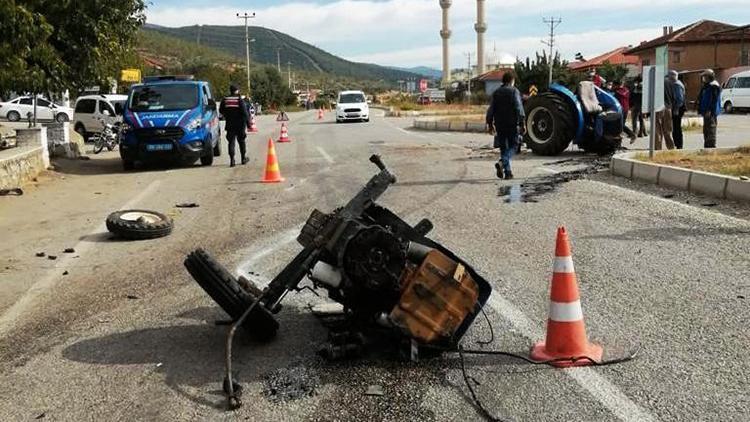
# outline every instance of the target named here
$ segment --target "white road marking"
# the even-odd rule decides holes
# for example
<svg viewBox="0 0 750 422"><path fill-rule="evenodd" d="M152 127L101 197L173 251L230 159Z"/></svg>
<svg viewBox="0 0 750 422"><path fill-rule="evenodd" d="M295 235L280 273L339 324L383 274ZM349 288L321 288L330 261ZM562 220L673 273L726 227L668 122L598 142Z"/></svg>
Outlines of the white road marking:
<svg viewBox="0 0 750 422"><path fill-rule="evenodd" d="M544 167L538 167L538 169L549 173L556 174L561 173L558 171L550 168Z"/></svg>
<svg viewBox="0 0 750 422"><path fill-rule="evenodd" d="M235 271L237 276L246 275L252 270L257 273L254 268L261 260L283 248L295 241L302 226L301 224L282 232L270 238L251 246L250 250L242 253L251 253L250 257L238 265ZM263 244L267 245L257 249L259 244Z"/></svg>
<svg viewBox="0 0 750 422"><path fill-rule="evenodd" d="M655 421L654 416L644 410L625 395L605 377L599 374L590 367L567 368L563 372L572 378L585 390L621 420L636 422ZM544 334L538 325L534 324L526 315L510 302L496 293L492 293L487 304L506 319L523 335L533 341L544 339Z"/></svg>
<svg viewBox="0 0 750 422"><path fill-rule="evenodd" d="M328 163L333 164L334 162L334 160L322 147L318 146L316 148L318 151Z"/></svg>
<svg viewBox="0 0 750 422"><path fill-rule="evenodd" d="M63 254L56 262L53 268L48 271L46 275L32 285L14 304L4 311L0 319L0 337L5 336L9 330L13 328L20 315L30 307L38 297L56 286L62 279L62 273L66 267L73 258L74 254ZM122 206L120 209L126 209L131 208L153 192L160 184L161 180L155 180L142 191ZM76 255L81 255L96 245L93 241L81 240L73 247L76 251ZM102 223L86 236L93 236L106 231L106 224Z"/></svg>

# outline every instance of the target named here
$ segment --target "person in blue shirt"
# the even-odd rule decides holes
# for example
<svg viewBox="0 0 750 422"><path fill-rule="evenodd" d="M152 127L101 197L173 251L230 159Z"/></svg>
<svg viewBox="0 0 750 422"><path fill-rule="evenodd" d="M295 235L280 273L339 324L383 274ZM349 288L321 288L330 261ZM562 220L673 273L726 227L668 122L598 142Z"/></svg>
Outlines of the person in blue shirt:
<svg viewBox="0 0 750 422"><path fill-rule="evenodd" d="M685 103L685 87L681 80L680 82L678 72L674 70L670 70L668 76L673 92L672 117L672 131L674 144L677 149L683 149L684 139L682 128L682 119L686 110Z"/></svg>
<svg viewBox="0 0 750 422"><path fill-rule="evenodd" d="M704 124L703 128L704 138L704 148L715 148L717 141L717 118L721 111L721 87L716 78L713 69L706 69L702 74L701 78L703 83L698 98L698 112L703 118Z"/></svg>
<svg viewBox="0 0 750 422"><path fill-rule="evenodd" d="M486 114L486 122L488 134L494 135L494 148L500 148L501 154L500 162L495 163L497 178L514 179L511 167L511 160L516 149L520 144L520 139L525 133L525 115L520 92L515 86L515 76L512 71L504 73L502 80L502 86L494 91L491 98L491 102Z"/></svg>

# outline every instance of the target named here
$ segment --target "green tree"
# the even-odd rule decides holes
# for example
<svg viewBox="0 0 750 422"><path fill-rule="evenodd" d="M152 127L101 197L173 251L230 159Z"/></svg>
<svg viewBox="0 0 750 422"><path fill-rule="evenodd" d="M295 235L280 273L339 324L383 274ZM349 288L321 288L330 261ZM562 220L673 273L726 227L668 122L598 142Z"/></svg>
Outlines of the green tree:
<svg viewBox="0 0 750 422"><path fill-rule="evenodd" d="M108 85L111 78L116 78L135 43L138 30L145 21L145 0L95 1L57 0L26 0L22 1L4 0L0 10L0 25L3 29L0 44L0 91L6 90L38 92L71 90L78 91L93 84Z"/></svg>
<svg viewBox="0 0 750 422"><path fill-rule="evenodd" d="M607 61L602 64L597 70L598 74L602 76L605 80L614 82L617 81L623 81L627 74L629 70L623 65L615 65Z"/></svg>
<svg viewBox="0 0 750 422"><path fill-rule="evenodd" d="M545 51L541 54L537 53L535 60L527 57L525 61L517 61L514 67L517 78L516 85L522 93L527 93L531 85L535 85L541 91L545 91L548 85L550 61ZM575 88L581 76L570 71L567 61L561 59L558 52L552 60L553 76L553 82L558 82L571 88Z"/></svg>
<svg viewBox="0 0 750 422"><path fill-rule="evenodd" d="M251 85L251 95L253 100L263 105L264 108L269 108L273 106L283 106L290 105L295 101L295 96L290 90L287 84L281 77L277 69L271 66L263 66L252 71L250 79Z"/></svg>

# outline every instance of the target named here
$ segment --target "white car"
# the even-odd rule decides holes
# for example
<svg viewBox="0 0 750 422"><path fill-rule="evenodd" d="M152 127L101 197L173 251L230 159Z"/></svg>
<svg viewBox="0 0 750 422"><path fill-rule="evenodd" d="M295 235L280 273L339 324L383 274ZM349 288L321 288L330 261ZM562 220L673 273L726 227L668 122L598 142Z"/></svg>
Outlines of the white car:
<svg viewBox="0 0 750 422"><path fill-rule="evenodd" d="M108 94L98 94L78 97L75 104L74 121L74 130L80 134L86 140L92 134L101 132L103 128L102 120L110 123L114 123L118 121L122 121L123 108L127 100L128 95Z"/></svg>
<svg viewBox="0 0 750 422"><path fill-rule="evenodd" d="M731 113L737 109L750 109L750 71L745 71L731 76L724 85L721 97L722 105L726 113Z"/></svg>
<svg viewBox="0 0 750 422"><path fill-rule="evenodd" d="M368 122L369 120L369 106L365 94L361 91L343 91L338 94L336 109L336 122L339 123L352 120Z"/></svg>
<svg viewBox="0 0 750 422"><path fill-rule="evenodd" d="M8 102L4 102L0 103L0 117L4 117L13 123L28 117L29 113L33 114L34 111L33 96L22 96ZM72 120L73 112L71 108L57 105L41 97L37 97L37 120L54 120L58 122L64 122Z"/></svg>

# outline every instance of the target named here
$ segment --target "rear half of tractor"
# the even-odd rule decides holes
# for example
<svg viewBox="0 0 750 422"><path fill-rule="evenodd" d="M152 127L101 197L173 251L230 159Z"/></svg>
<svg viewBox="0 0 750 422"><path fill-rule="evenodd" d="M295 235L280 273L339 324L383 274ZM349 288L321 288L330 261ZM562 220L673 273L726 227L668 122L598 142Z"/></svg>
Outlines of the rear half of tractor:
<svg viewBox="0 0 750 422"><path fill-rule="evenodd" d="M547 92L541 93L528 99L525 104L526 122L527 131L524 140L526 144L535 154L548 156L557 155L564 151L572 142L585 151L604 155L614 153L621 145L624 118L620 104L613 95L595 86L592 82L584 81L579 84L576 94L561 84L552 84Z"/></svg>

